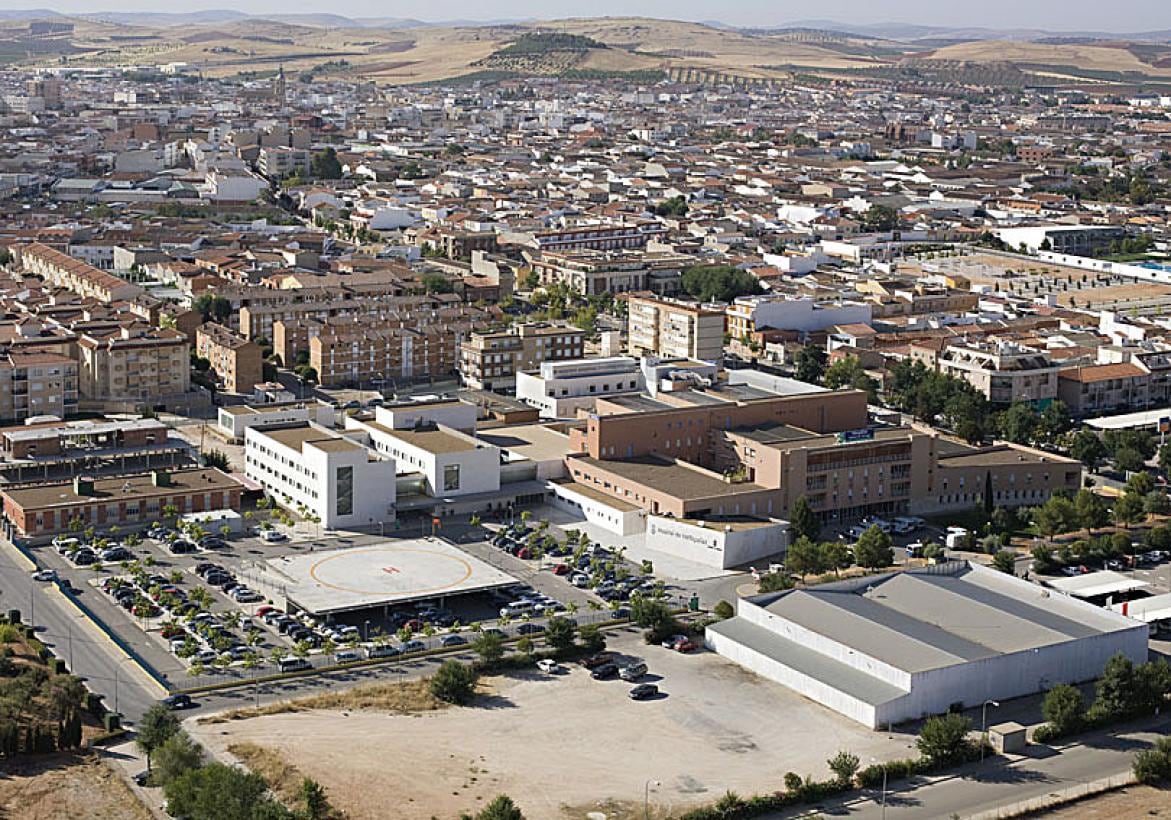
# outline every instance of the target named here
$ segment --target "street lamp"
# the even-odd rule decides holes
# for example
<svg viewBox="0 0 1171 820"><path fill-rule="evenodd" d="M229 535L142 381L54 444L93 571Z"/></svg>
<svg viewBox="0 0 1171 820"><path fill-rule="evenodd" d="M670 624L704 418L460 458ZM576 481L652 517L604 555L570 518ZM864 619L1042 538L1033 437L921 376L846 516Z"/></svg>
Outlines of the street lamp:
<svg viewBox="0 0 1171 820"><path fill-rule="evenodd" d="M649 779L644 783L644 816L645 820L649 820L649 791L651 786L653 785L657 788L662 785L660 781Z"/></svg>
<svg viewBox="0 0 1171 820"><path fill-rule="evenodd" d="M993 699L989 699L984 701L982 708L980 761L983 760L987 743L986 717L987 707L991 705L998 708L1001 704Z"/></svg>
<svg viewBox="0 0 1171 820"><path fill-rule="evenodd" d="M887 767L885 762L881 761L874 757L870 757L871 762L881 766L883 774L881 796L881 814L882 820L886 820L887 787L888 783L887 777L888 773Z"/></svg>

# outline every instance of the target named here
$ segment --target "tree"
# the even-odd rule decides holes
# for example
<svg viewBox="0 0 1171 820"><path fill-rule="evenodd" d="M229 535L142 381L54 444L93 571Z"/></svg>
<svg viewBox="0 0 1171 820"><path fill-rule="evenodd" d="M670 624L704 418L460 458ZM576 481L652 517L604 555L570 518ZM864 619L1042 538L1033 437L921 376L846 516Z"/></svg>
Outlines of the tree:
<svg viewBox="0 0 1171 820"><path fill-rule="evenodd" d="M760 292L761 287L758 279L750 272L729 265L696 265L683 270L681 282L682 288L694 298L704 302L730 302L735 298Z"/></svg>
<svg viewBox="0 0 1171 820"><path fill-rule="evenodd" d="M796 370L795 377L801 381L816 384L820 383L825 373L827 356L824 349L815 345L805 345L797 354L795 358Z"/></svg>
<svg viewBox="0 0 1171 820"><path fill-rule="evenodd" d="M599 628L596 624L588 624L580 629L580 635L583 647L587 652L596 653L605 649L606 645L606 638Z"/></svg>
<svg viewBox="0 0 1171 820"><path fill-rule="evenodd" d="M832 569L836 575L840 574L840 570L848 568L853 562L853 557L847 546L839 541L824 541L818 547L821 559L821 564L824 569Z"/></svg>
<svg viewBox="0 0 1171 820"><path fill-rule="evenodd" d="M574 646L576 634L576 627L569 619L562 617L552 617L546 625L545 639L549 646L559 652L564 653Z"/></svg>
<svg viewBox="0 0 1171 820"><path fill-rule="evenodd" d="M1055 399L1041 412L1038 425L1038 432L1045 441L1052 442L1071 428L1071 414L1066 404L1059 399Z"/></svg>
<svg viewBox="0 0 1171 820"><path fill-rule="evenodd" d="M524 820L524 816L521 811L509 797L503 794L496 797L475 816L475 820Z"/></svg>
<svg viewBox="0 0 1171 820"><path fill-rule="evenodd" d="M340 179L344 173L335 149L330 146L312 156L311 171L314 177L324 179Z"/></svg>
<svg viewBox="0 0 1171 820"><path fill-rule="evenodd" d="M1103 499L1095 493L1088 489L1080 489L1073 502L1079 526L1087 530L1087 534L1092 535L1094 529L1105 526L1109 520L1109 512Z"/></svg>
<svg viewBox="0 0 1171 820"><path fill-rule="evenodd" d="M1103 672L1096 685L1095 694L1094 711L1112 717L1127 715L1136 708L1137 679L1133 662L1120 652L1111 658L1104 667Z"/></svg>
<svg viewBox="0 0 1171 820"><path fill-rule="evenodd" d="M860 760L858 756L843 750L838 752L835 756L827 760L827 765L834 774L837 783L843 787L848 787L852 782L860 767Z"/></svg>
<svg viewBox="0 0 1171 820"><path fill-rule="evenodd" d="M1093 471L1100 464L1107 454L1106 448L1099 436L1090 430L1084 428L1075 433L1070 445L1070 453L1071 457L1081 462Z"/></svg>
<svg viewBox="0 0 1171 820"><path fill-rule="evenodd" d="M1142 454L1136 449L1129 447L1122 447L1115 451L1113 458L1114 458L1115 467L1120 471L1125 472L1137 472L1143 469L1145 463Z"/></svg>
<svg viewBox="0 0 1171 820"><path fill-rule="evenodd" d="M1055 534L1069 532L1078 528L1079 524L1077 514L1073 502L1063 496L1054 495L1040 507L1034 509L1033 520L1038 532L1047 537L1051 537Z"/></svg>
<svg viewBox="0 0 1171 820"><path fill-rule="evenodd" d="M478 675L471 666L452 659L444 662L436 671L429 684L429 688L433 696L440 700L457 705L466 705L474 698Z"/></svg>
<svg viewBox="0 0 1171 820"><path fill-rule="evenodd" d="M1125 485L1126 492L1144 496L1155 489L1155 485L1154 480L1150 474L1144 470L1139 470L1129 477Z"/></svg>
<svg viewBox="0 0 1171 820"><path fill-rule="evenodd" d="M1144 516L1143 497L1133 493L1127 493L1116 500L1112 513L1115 522L1125 528L1138 521Z"/></svg>
<svg viewBox="0 0 1171 820"><path fill-rule="evenodd" d="M184 731L180 729L168 738L154 753L154 766L151 778L154 784L164 786L191 770L199 767L203 763L204 755L202 748Z"/></svg>
<svg viewBox="0 0 1171 820"><path fill-rule="evenodd" d="M223 471L229 470L229 460L227 455L221 451L213 449L204 453L202 459L205 467L214 468Z"/></svg>
<svg viewBox="0 0 1171 820"><path fill-rule="evenodd" d="M856 560L859 565L872 569L877 569L893 565L893 550L890 536L877 525L872 525L859 539L854 549Z"/></svg>
<svg viewBox="0 0 1171 820"><path fill-rule="evenodd" d="M785 557L785 566L788 571L799 574L803 581L808 573L819 573L829 568L823 566L823 559L819 546L807 537L803 535L790 545Z"/></svg>
<svg viewBox="0 0 1171 820"><path fill-rule="evenodd" d="M873 204L862 217L862 225L866 230L874 232L886 232L894 230L899 225L899 214L894 208L880 204Z"/></svg>
<svg viewBox="0 0 1171 820"><path fill-rule="evenodd" d="M720 619L725 620L734 616L735 612L733 607L728 601L722 600L715 605L713 610L713 614Z"/></svg>
<svg viewBox="0 0 1171 820"><path fill-rule="evenodd" d="M803 494L795 500L790 510L790 527L795 536L804 537L811 541L815 541L820 534L821 524L806 498Z"/></svg>
<svg viewBox="0 0 1171 820"><path fill-rule="evenodd" d="M1047 692L1042 703L1042 715L1058 735L1066 735L1077 731L1082 724L1084 711L1081 691L1076 687L1066 684L1058 684Z"/></svg>
<svg viewBox="0 0 1171 820"><path fill-rule="evenodd" d="M483 665L488 666L494 665L503 657L504 651L503 641L499 634L487 632L482 632L473 640L472 647L480 658Z"/></svg>
<svg viewBox="0 0 1171 820"><path fill-rule="evenodd" d="M1143 496L1143 510L1148 515L1166 515L1171 513L1171 501L1166 492L1159 490L1152 490Z"/></svg>
<svg viewBox="0 0 1171 820"><path fill-rule="evenodd" d="M168 783L164 790L167 799L168 811L172 816L198 818L202 820L272 820L276 818L291 818L291 814L270 796L267 783L258 775L216 762L189 771Z"/></svg>
<svg viewBox="0 0 1171 820"><path fill-rule="evenodd" d="M161 746L180 729L180 722L173 712L165 705L161 703L155 703L143 715L137 726L136 744L147 755L148 771L151 767L151 754Z"/></svg>
<svg viewBox="0 0 1171 820"><path fill-rule="evenodd" d="M1003 549L995 553L993 557L992 566L996 569L1006 574L1015 575L1015 563L1017 555L1013 550Z"/></svg>
<svg viewBox="0 0 1171 820"><path fill-rule="evenodd" d="M849 388L865 391L873 402L876 398L878 385L876 381L867 374L857 356L845 356L832 363L825 372L823 382L826 387L833 389Z"/></svg>
<svg viewBox="0 0 1171 820"><path fill-rule="evenodd" d="M967 735L971 725L970 719L959 713L950 713L942 716L934 716L927 719L920 731L917 741L917 747L921 754L936 764L948 764L962 759L971 747Z"/></svg>
<svg viewBox="0 0 1171 820"><path fill-rule="evenodd" d="M1001 436L1008 441L1019 444L1030 444L1036 436L1040 418L1032 405L1020 401L1011 405L999 418L999 428Z"/></svg>
<svg viewBox="0 0 1171 820"><path fill-rule="evenodd" d="M454 290L454 286L450 279L442 274L432 271L423 273L420 277L420 281L424 286L428 294L443 293L452 293Z"/></svg>
<svg viewBox="0 0 1171 820"><path fill-rule="evenodd" d="M1171 472L1171 444L1167 444L1159 448L1158 453L1158 464L1161 470L1165 473Z"/></svg>

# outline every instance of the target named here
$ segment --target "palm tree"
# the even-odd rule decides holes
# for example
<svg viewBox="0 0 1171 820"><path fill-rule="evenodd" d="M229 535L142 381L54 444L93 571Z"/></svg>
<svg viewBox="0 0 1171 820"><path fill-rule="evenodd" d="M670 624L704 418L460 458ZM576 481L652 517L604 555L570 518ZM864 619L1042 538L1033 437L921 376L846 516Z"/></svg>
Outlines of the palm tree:
<svg viewBox="0 0 1171 820"><path fill-rule="evenodd" d="M598 602L594 600L588 600L588 606L591 612L597 612L602 609L602 605Z"/></svg>
<svg viewBox="0 0 1171 820"><path fill-rule="evenodd" d="M242 662L242 668L249 672L257 668L259 664L259 659L257 653L249 651L245 655Z"/></svg>
<svg viewBox="0 0 1171 820"><path fill-rule="evenodd" d="M269 657L273 665L277 665L284 656L284 650L278 646L272 648L269 653Z"/></svg>
<svg viewBox="0 0 1171 820"><path fill-rule="evenodd" d="M566 605L566 610L568 614L572 615L576 615L579 610L579 605L575 602L571 602Z"/></svg>
<svg viewBox="0 0 1171 820"><path fill-rule="evenodd" d="M199 677L205 674L205 667L201 661L196 660L188 667L187 674L192 677Z"/></svg>
<svg viewBox="0 0 1171 820"><path fill-rule="evenodd" d="M309 644L303 640L296 643L293 649L293 655L298 658L303 659L308 657L310 649Z"/></svg>

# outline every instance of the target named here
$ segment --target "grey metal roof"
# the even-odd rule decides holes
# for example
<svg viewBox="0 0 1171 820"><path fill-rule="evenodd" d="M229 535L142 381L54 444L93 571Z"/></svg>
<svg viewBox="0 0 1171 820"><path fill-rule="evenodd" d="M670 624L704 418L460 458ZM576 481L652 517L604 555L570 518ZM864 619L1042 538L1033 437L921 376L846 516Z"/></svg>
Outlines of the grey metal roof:
<svg viewBox="0 0 1171 820"><path fill-rule="evenodd" d="M904 671L913 673L1071 641L1125 627L1125 622L1103 617L1095 608L1073 609L1074 602L1061 596L1049 596L1042 588L1005 577L1003 582L986 569L974 570L966 565L954 565L946 572L912 571L826 585L806 590L794 590L769 598L756 598L754 603L805 628Z"/></svg>
<svg viewBox="0 0 1171 820"><path fill-rule="evenodd" d="M842 663L741 618L734 618L709 625L706 630L723 636L813 679L821 681L865 703L878 705L907 696L908 692L857 669Z"/></svg>

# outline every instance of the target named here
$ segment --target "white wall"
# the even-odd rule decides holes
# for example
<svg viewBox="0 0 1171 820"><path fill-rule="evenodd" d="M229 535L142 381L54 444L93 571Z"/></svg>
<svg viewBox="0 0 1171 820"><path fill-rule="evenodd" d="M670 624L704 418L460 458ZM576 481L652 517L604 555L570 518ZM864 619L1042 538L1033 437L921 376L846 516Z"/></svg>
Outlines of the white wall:
<svg viewBox="0 0 1171 820"><path fill-rule="evenodd" d="M646 525L646 512L640 509L626 510L611 506L586 494L575 491L566 485L551 482L548 486L552 493L549 501L552 505L584 518L588 522L596 525L614 534L624 536L644 532Z"/></svg>
<svg viewBox="0 0 1171 820"><path fill-rule="evenodd" d="M835 325L860 323L870 324L873 310L869 304L819 304L811 299L759 299L751 312L758 329L769 328L807 332L824 330Z"/></svg>
<svg viewBox="0 0 1171 820"><path fill-rule="evenodd" d="M710 522L705 528L687 521L659 516L648 516L647 521L647 547L698 563L720 569L727 569L782 554L787 546L787 526L781 521L772 526L725 530L716 522Z"/></svg>
<svg viewBox="0 0 1171 820"><path fill-rule="evenodd" d="M420 423L432 423L449 427L466 432L474 431L477 417L477 408L471 404L450 402L441 404L433 404L421 403L417 405L378 407L375 411L375 418L378 423L393 429L410 430Z"/></svg>

